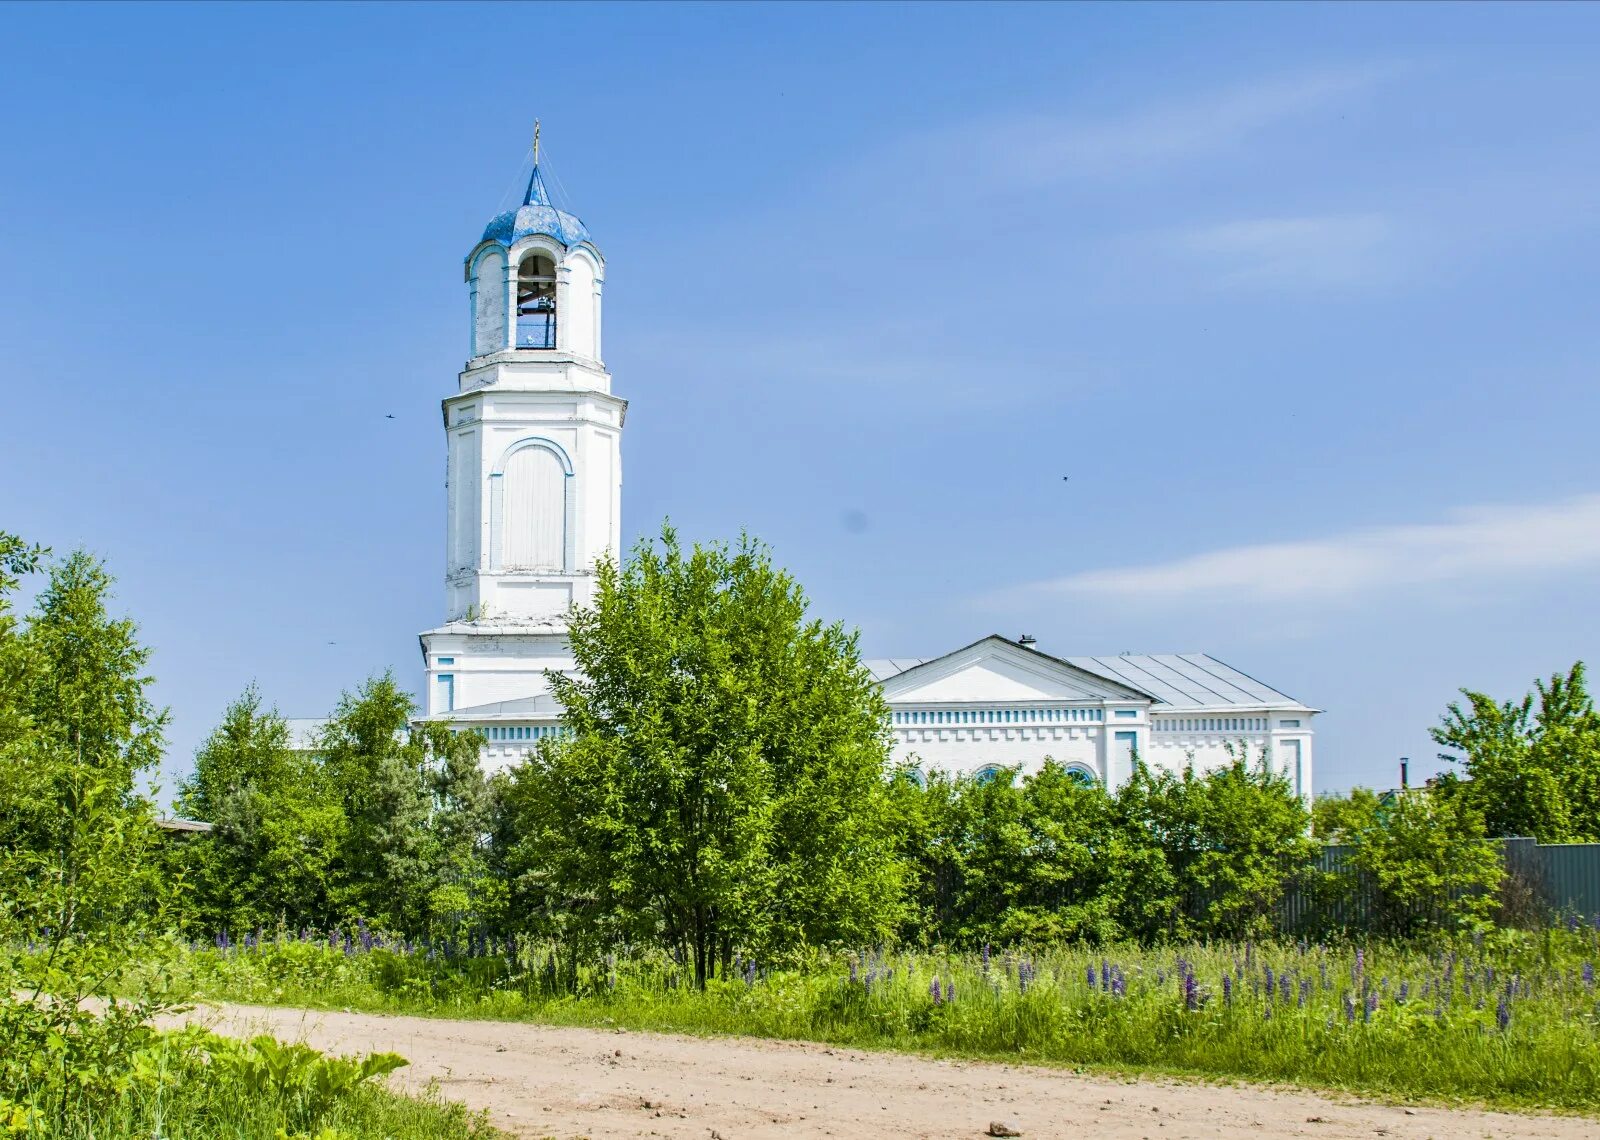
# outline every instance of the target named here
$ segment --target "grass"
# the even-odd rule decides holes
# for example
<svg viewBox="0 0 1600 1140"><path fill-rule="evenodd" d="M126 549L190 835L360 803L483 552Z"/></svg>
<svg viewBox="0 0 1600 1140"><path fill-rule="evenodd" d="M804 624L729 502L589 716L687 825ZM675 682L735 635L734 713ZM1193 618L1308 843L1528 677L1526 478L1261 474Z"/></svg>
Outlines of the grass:
<svg viewBox="0 0 1600 1140"><path fill-rule="evenodd" d="M482 1117L443 1099L431 1088L420 1096L405 1096L363 1079L329 1082L327 1068L347 1064L303 1047L283 1047L266 1040L266 1062L251 1047L190 1031L164 1034L134 1055L115 1080L88 1087L76 1080L10 1089L10 1097L0 1097L0 1135L58 1140L88 1140L109 1137L148 1137L163 1140L404 1140L495 1140L503 1136Z"/></svg>
<svg viewBox="0 0 1600 1140"><path fill-rule="evenodd" d="M1592 929L1508 932L1451 946L1219 944L1150 949L1126 945L983 954L911 952L816 955L781 968L740 960L734 975L695 992L672 961L647 953L575 962L555 945L523 942L463 952L423 951L370 936L250 939L246 945L196 948L179 958L184 980L206 998L258 1003L792 1039L980 1058L1219 1078L1279 1081L1397 1098L1469 1101L1503 1107L1600 1112L1600 1000L1593 973L1600 942Z"/></svg>

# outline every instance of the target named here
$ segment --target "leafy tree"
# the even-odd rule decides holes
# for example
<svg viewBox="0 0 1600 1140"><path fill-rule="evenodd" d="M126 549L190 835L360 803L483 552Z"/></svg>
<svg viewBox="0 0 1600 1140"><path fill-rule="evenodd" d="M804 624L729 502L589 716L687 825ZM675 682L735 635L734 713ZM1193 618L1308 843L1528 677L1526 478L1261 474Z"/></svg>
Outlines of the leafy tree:
<svg viewBox="0 0 1600 1140"><path fill-rule="evenodd" d="M1141 762L1136 762L1134 776L1118 797L1124 826L1136 834L1148 835L1162 851L1171 883L1165 891L1158 887L1153 896L1170 898L1182 908L1183 916L1169 919L1168 933L1182 933L1186 924L1192 933L1215 937L1249 937L1269 932L1289 882L1309 871L1315 847L1308 835L1309 815L1285 776L1271 770L1264 754L1257 765L1247 764L1242 747L1227 765L1199 776L1190 767L1181 774L1153 773Z"/></svg>
<svg viewBox="0 0 1600 1140"><path fill-rule="evenodd" d="M1314 801L1311 814L1313 836L1323 843L1352 843L1355 838L1381 811L1379 793L1364 787L1354 787L1344 796L1321 796Z"/></svg>
<svg viewBox="0 0 1600 1140"><path fill-rule="evenodd" d="M953 941L969 945L1083 938L1106 941L1121 935L1120 913L1138 877L1150 870L1148 845L1133 846L1117 825L1114 799L1098 784L1086 784L1055 761L1047 761L1038 772L1019 778L1013 772L985 780L932 776L919 794L896 782L897 802L922 801L899 812L914 823L905 833L916 840L906 850L912 866L912 900L924 924L919 932L926 941Z"/></svg>
<svg viewBox="0 0 1600 1140"><path fill-rule="evenodd" d="M1390 933L1407 936L1429 928L1452 930L1479 928L1486 925L1496 903L1495 892L1505 872L1498 844L1487 841L1483 816L1466 798L1420 789L1400 794L1381 815L1374 814L1353 836L1352 870L1366 877L1376 891L1376 925Z"/></svg>
<svg viewBox="0 0 1600 1140"><path fill-rule="evenodd" d="M321 771L314 759L291 749L287 724L274 710L264 710L254 684L226 709L222 721L197 752L193 776L180 787L178 809L185 815L213 823L213 832L191 838L176 848L177 862L189 872L192 888L191 923L206 931L258 929L280 921L293 926L316 924L327 918L327 880L345 830L342 806L326 795Z"/></svg>
<svg viewBox="0 0 1600 1140"><path fill-rule="evenodd" d="M21 630L12 616L10 599L20 576L36 567L40 552L0 534L0 654L6 684L0 690L0 945L0 1097L20 1088L51 1091L55 1104L103 1102L114 1094L134 1044L146 1037L148 1017L170 1006L166 995L124 975L128 963L165 925L172 893L153 856L159 841L149 802L132 791L156 761L164 716L145 699L147 650L139 644L132 624L106 615L110 578L99 565L80 553L50 568L50 581Z"/></svg>
<svg viewBox="0 0 1600 1140"><path fill-rule="evenodd" d="M483 887L482 845L489 825L487 788L477 761L483 738L475 733L457 733L439 722L411 727L416 705L387 673L343 695L319 742L325 785L344 815L338 855L330 872L329 905L344 920L369 919L396 929L421 933L441 924L454 927L468 919L473 890Z"/></svg>
<svg viewBox="0 0 1600 1140"><path fill-rule="evenodd" d="M1434 741L1456 751L1441 754L1441 759L1464 762L1466 778L1456 790L1483 816L1491 836L1531 836L1543 842L1567 842L1600 838L1600 716L1587 689L1584 665L1580 661L1563 674L1536 682L1535 692L1521 699L1497 702L1483 693L1461 690L1466 702L1451 702L1439 726L1431 730Z"/></svg>
<svg viewBox="0 0 1600 1140"><path fill-rule="evenodd" d="M523 838L514 861L519 881L543 887L547 908L567 909L580 932L662 943L691 965L698 985L729 969L736 948L773 954L806 944L860 943L885 937L898 917L901 877L886 786L888 708L860 660L856 634L807 617L808 600L790 576L773 566L769 550L752 539L686 550L667 526L659 544L640 543L625 566L601 562L595 607L571 614L570 641L579 672L548 675L574 738L545 744L516 772L507 796Z"/></svg>

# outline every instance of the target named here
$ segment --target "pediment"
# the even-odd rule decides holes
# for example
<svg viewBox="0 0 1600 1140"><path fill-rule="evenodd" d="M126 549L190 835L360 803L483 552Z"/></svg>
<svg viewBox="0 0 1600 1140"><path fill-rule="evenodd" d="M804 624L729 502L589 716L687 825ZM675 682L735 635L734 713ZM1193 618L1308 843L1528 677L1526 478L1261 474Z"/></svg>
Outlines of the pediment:
<svg viewBox="0 0 1600 1140"><path fill-rule="evenodd" d="M884 696L893 703L914 703L1121 700L1148 700L1148 695L1032 649L994 636L903 672L884 682Z"/></svg>

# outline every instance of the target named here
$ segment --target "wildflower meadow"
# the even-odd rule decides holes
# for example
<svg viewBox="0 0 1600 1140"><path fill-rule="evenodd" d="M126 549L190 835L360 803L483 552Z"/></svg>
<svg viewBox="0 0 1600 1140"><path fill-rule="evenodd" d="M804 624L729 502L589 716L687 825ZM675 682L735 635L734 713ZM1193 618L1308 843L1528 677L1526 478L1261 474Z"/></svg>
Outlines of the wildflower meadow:
<svg viewBox="0 0 1600 1140"><path fill-rule="evenodd" d="M514 938L416 944L366 930L224 937L186 949L178 966L198 993L215 999L720 1034L742 1034L1078 1067L1290 1082L1406 1097L1465 1099L1502 1105L1592 1109L1600 1095L1600 995L1594 978L1600 939L1594 922L1538 932L1499 932L1426 948L1403 943L1220 942L1151 948L1127 943L1002 951L868 950L800 955L778 964L740 956L726 975L699 990L687 970L655 950L583 956L555 942Z"/></svg>

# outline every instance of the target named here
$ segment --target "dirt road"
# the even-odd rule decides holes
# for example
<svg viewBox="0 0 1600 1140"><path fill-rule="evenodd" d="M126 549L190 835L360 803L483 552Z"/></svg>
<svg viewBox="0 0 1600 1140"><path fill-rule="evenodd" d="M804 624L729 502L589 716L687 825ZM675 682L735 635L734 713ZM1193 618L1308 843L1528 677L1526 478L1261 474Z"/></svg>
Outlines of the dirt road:
<svg viewBox="0 0 1600 1140"><path fill-rule="evenodd" d="M189 1017L231 1034L269 1033L337 1052L396 1051L411 1060L396 1078L416 1087L436 1078L446 1096L489 1111L495 1124L520 1137L664 1137L709 1140L768 1140L779 1137L970 1138L984 1135L992 1121L1012 1121L1028 1140L1089 1137L1185 1140L1225 1136L1345 1138L1509 1137L1569 1140L1600 1135L1600 1122L1572 1118L1504 1115L1479 1111L1361 1105L1301 1092L1160 1082L1127 1083L1052 1070L992 1063L958 1062L759 1039L712 1039L634 1032L542 1027L535 1025L229 1006L198 1010Z"/></svg>

